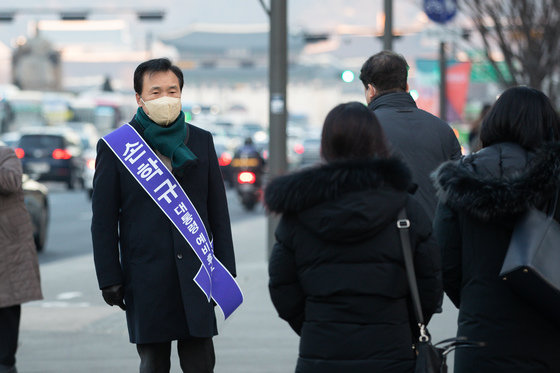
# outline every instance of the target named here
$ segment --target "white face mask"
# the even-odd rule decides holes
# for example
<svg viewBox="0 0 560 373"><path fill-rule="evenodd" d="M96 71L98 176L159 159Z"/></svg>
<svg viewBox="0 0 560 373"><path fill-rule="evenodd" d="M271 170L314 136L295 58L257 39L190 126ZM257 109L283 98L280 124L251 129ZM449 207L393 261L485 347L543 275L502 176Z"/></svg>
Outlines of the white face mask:
<svg viewBox="0 0 560 373"><path fill-rule="evenodd" d="M168 126L176 120L180 113L182 107L180 98L174 97L164 96L159 98L147 101L144 101L141 97L141 101L143 102L149 113L146 113L150 119L159 125L164 126Z"/></svg>

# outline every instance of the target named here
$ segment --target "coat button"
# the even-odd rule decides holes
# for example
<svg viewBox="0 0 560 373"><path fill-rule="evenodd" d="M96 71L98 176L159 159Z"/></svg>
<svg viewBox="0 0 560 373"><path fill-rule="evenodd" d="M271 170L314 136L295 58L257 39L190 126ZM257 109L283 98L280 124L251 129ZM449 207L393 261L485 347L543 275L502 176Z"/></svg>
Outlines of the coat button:
<svg viewBox="0 0 560 373"><path fill-rule="evenodd" d="M177 258L180 259L184 258L183 257L183 256L180 252L178 255L177 253Z"/></svg>

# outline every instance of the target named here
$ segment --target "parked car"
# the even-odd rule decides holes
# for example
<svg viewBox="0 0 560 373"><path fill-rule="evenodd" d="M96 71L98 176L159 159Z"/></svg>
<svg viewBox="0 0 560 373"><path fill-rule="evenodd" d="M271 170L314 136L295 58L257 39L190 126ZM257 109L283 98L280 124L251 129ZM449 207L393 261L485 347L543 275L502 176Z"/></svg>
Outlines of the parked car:
<svg viewBox="0 0 560 373"><path fill-rule="evenodd" d="M22 187L24 192L24 199L25 205L31 217L31 221L33 226L33 233L37 251L41 251L44 249L46 241L49 222L49 212L48 191L47 187L24 174Z"/></svg>
<svg viewBox="0 0 560 373"><path fill-rule="evenodd" d="M60 181L65 183L69 189L73 189L83 184L83 171L85 167L85 162L83 158L81 140L78 134L70 128L64 127L37 127L23 130L16 149L17 156L21 159L24 173L28 174L30 177L40 181Z"/></svg>

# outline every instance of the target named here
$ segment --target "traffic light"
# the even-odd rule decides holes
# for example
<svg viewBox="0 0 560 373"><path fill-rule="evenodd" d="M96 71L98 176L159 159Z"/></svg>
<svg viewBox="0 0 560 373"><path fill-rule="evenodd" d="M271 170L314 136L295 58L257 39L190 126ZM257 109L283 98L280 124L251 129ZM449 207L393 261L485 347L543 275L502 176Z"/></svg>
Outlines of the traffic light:
<svg viewBox="0 0 560 373"><path fill-rule="evenodd" d="M346 70L342 72L341 77L342 80L347 83L351 83L354 79L355 78L355 74L350 70Z"/></svg>

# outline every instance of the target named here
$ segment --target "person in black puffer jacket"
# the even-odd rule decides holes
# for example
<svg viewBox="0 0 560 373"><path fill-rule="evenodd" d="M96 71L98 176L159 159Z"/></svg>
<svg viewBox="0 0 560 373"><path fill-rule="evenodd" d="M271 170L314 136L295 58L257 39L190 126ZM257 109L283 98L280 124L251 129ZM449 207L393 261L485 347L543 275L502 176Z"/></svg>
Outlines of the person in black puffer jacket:
<svg viewBox="0 0 560 373"><path fill-rule="evenodd" d="M517 295L499 275L509 244L515 221L532 206L543 209L553 200L560 185L560 121L549 100L542 92L526 87L514 87L505 91L493 106L483 121L480 136L483 148L459 161L445 163L435 174L435 183L440 198L434 222L434 233L442 250L443 280L445 292L459 310L457 335L486 343L486 347L474 349L457 349L455 357L455 373L545 373L560 372L560 356L558 352L560 327L542 314L532 305ZM555 217L558 221L560 214L560 206Z"/></svg>
<svg viewBox="0 0 560 373"><path fill-rule="evenodd" d="M428 321L436 308L442 293L439 250L431 234L431 222L424 210L409 192L414 189L409 169L402 161L390 156L382 130L374 114L359 102L338 105L327 116L323 127L321 148L325 164L274 179L266 188L265 201L269 210L282 215L276 234L276 240L269 263L269 287L272 301L279 314L301 337L296 372L307 373L374 372L399 373L412 372L416 358L412 348L416 327L409 299L409 291L399 235L396 224L398 211L405 205L411 225L411 239L414 252L414 262L423 311Z"/></svg>

